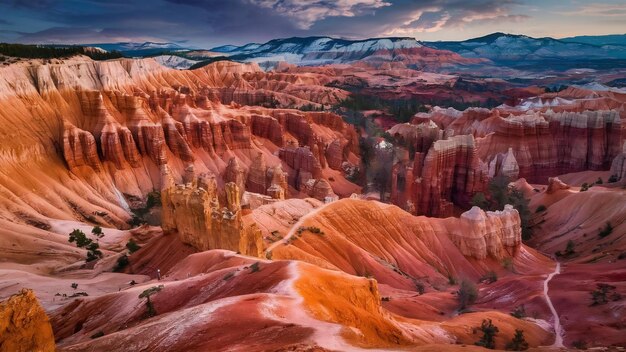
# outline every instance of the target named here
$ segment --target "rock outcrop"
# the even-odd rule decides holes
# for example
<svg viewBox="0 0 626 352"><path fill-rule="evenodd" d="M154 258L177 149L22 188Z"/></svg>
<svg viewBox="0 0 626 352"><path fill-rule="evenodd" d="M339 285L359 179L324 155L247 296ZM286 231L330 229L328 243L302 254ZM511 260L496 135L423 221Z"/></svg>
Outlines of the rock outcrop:
<svg viewBox="0 0 626 352"><path fill-rule="evenodd" d="M488 181L488 168L478 157L476 145L472 135L458 135L445 140L439 140L434 143L427 153L416 151L412 165L408 162L396 164L392 171L392 181L391 202L417 215L444 217L453 215L453 203L467 205L473 194L484 190Z"/></svg>
<svg viewBox="0 0 626 352"><path fill-rule="evenodd" d="M235 182L225 183L225 204L219 204L217 192L217 183L213 175L200 175L195 181L189 184L181 184L167 187L161 191L162 207L162 228L165 233L177 232L183 242L191 245L201 251L212 249L226 249L239 252L246 255L257 256L261 255L263 248L262 238L256 226L245 226L242 217L240 188Z"/></svg>
<svg viewBox="0 0 626 352"><path fill-rule="evenodd" d="M450 223L449 230L449 236L459 249L463 255L473 257L477 259L483 259L490 257L497 259L513 256L521 243L521 224L518 212L510 205L506 205L503 211L486 212L475 206L468 211L463 213L459 219L443 219Z"/></svg>
<svg viewBox="0 0 626 352"><path fill-rule="evenodd" d="M23 289L21 292L10 297L5 301L0 303L0 351L23 352L39 351L46 352L51 352L55 351L55 341L52 328L48 317L46 313L39 303L33 291L28 289Z"/></svg>

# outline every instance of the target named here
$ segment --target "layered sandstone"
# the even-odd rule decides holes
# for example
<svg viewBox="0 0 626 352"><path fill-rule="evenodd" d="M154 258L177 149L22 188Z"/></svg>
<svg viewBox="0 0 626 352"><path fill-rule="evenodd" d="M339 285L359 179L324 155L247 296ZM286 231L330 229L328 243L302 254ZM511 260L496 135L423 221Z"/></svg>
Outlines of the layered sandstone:
<svg viewBox="0 0 626 352"><path fill-rule="evenodd" d="M165 233L177 232L182 241L191 245L199 250L220 249L227 249L239 252L246 255L259 256L263 248L260 233L254 223L244 227L243 217L240 200L241 200L240 188L235 182L225 183L225 204L220 204L217 193L217 184L214 177L207 175L202 175L192 183L170 186L161 191L162 207L162 227Z"/></svg>
<svg viewBox="0 0 626 352"><path fill-rule="evenodd" d="M473 135L460 135L434 142L428 152L416 152L412 164L408 162L396 164L392 171L392 186L391 199L393 203L398 205L414 214L443 217L452 215L454 203L467 205L473 194L485 190L488 179L488 167L478 157L478 153Z"/></svg>
<svg viewBox="0 0 626 352"><path fill-rule="evenodd" d="M55 341L51 325L48 317L46 313L40 305L33 291L28 289L23 289L21 292L10 297L5 301L0 303L0 350L4 351L25 352L35 351L50 352L55 351Z"/></svg>

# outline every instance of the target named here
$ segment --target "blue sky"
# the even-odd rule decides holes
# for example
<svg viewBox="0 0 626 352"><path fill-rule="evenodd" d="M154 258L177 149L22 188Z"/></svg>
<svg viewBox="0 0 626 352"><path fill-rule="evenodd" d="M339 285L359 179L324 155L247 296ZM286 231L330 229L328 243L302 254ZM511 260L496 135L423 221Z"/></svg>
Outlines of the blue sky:
<svg viewBox="0 0 626 352"><path fill-rule="evenodd" d="M266 41L275 38L295 36L327 35L350 38L360 38L380 36L408 36L423 40L462 40L498 31L540 37L544 36L563 37L578 35L626 34L626 0L582 1L526 0L322 0L97 0L0 0L0 41L31 43L74 43L78 44L129 41L171 41L199 47Z"/></svg>

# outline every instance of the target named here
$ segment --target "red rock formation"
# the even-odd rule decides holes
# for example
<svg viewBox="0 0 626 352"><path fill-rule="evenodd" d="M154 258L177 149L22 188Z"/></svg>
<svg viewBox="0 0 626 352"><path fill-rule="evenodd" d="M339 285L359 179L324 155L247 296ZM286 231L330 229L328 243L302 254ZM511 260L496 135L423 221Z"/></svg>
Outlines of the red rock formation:
<svg viewBox="0 0 626 352"><path fill-rule="evenodd" d="M225 185L226 202L222 209L217 196L217 185L214 177L202 175L194 182L186 185L169 186L161 191L161 196L163 208L162 215L162 228L165 233L177 233L182 241L202 251L212 249L227 249L239 252L246 255L260 256L263 249L262 240L255 223L244 227L240 202L241 196L239 187L231 181Z"/></svg>
<svg viewBox="0 0 626 352"><path fill-rule="evenodd" d="M488 170L485 164L480 161L474 139L471 135L460 135L444 140L436 141L427 153L416 152L413 165L406 163L396 164L392 172L392 187L391 198L392 202L415 214L441 217L452 216L453 203L467 205L474 193L483 191L486 187Z"/></svg>
<svg viewBox="0 0 626 352"><path fill-rule="evenodd" d="M48 317L46 313L40 305L33 291L28 289L23 289L21 292L10 297L6 301L0 302L0 350L4 351L21 352L39 351L46 352L51 352L55 351L55 341L51 325Z"/></svg>

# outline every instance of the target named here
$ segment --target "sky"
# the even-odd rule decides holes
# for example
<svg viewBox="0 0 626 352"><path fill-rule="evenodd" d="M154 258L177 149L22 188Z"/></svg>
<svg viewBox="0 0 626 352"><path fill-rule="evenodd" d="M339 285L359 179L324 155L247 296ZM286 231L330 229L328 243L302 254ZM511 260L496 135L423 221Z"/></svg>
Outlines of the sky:
<svg viewBox="0 0 626 352"><path fill-rule="evenodd" d="M296 36L314 36L324 35L354 39L391 36L412 37L425 41L448 40L462 40L497 32L529 35L533 37L551 36L557 38L580 35L626 34L626 0L575 1L549 0L284 0L39 0L0 0L0 42L76 44L153 41L177 43L188 47L205 48L227 44L242 44Z"/></svg>

